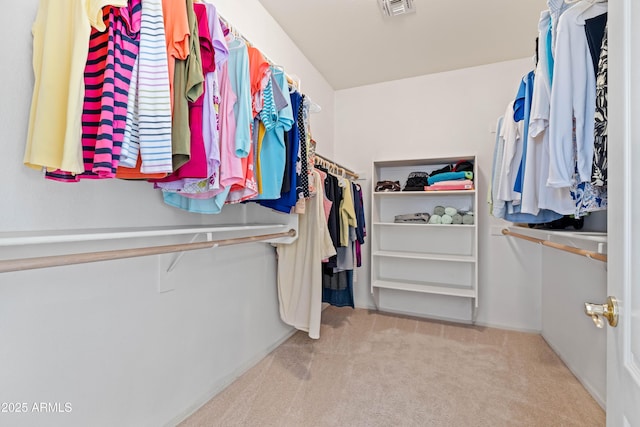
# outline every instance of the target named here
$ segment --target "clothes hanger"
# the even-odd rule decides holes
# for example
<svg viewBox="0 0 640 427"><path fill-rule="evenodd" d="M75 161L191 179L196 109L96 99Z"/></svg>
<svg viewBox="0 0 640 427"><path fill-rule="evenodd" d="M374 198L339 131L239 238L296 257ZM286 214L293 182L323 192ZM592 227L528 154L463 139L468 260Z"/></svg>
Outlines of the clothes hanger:
<svg viewBox="0 0 640 427"><path fill-rule="evenodd" d="M581 19L585 12L589 10L590 8L599 3L607 3L607 0L581 0L581 2L577 5L572 7L580 8L579 12L576 16L576 22L582 24Z"/></svg>
<svg viewBox="0 0 640 427"><path fill-rule="evenodd" d="M322 109L322 107L318 104L313 101L309 96L305 94L305 98L308 102L309 108L309 112L312 113L317 113L321 111Z"/></svg>

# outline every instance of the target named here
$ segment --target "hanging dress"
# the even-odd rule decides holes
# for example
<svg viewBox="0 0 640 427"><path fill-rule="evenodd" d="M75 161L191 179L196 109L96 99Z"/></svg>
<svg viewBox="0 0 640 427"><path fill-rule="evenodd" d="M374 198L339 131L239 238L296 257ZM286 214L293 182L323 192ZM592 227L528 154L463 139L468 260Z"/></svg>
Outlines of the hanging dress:
<svg viewBox="0 0 640 427"><path fill-rule="evenodd" d="M319 339L322 307L322 267L321 260L336 254L327 227L323 204L324 192L319 188L316 196L307 200L306 213L299 216L298 238L291 244L277 244L278 264L277 280L280 315L283 322L303 331L307 331L310 338ZM315 179L321 179L319 173L314 171Z"/></svg>

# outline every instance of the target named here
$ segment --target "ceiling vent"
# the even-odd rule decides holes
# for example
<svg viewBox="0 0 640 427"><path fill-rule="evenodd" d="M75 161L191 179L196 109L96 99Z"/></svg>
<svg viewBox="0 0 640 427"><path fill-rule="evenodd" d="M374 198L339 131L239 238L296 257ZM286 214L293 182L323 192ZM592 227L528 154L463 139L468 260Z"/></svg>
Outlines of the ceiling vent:
<svg viewBox="0 0 640 427"><path fill-rule="evenodd" d="M415 6L413 0L378 0L384 16L392 17L395 16L413 13L416 11Z"/></svg>

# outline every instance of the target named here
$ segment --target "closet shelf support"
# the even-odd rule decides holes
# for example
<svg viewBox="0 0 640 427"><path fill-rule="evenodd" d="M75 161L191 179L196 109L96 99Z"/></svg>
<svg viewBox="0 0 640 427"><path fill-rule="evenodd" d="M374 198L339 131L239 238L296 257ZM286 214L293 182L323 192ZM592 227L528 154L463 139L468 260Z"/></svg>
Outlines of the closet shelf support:
<svg viewBox="0 0 640 427"><path fill-rule="evenodd" d="M286 232L275 233L228 239L159 246L155 246L118 250L93 252L17 259L0 261L0 273L11 272L78 264L138 257L180 252L249 243L264 241L287 237L296 237L296 231L292 229Z"/></svg>

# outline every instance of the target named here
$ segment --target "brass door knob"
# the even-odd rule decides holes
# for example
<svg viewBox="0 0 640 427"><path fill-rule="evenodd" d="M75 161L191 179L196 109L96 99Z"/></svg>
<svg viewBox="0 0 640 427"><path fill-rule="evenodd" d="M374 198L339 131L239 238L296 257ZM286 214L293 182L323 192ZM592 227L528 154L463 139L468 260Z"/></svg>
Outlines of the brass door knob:
<svg viewBox="0 0 640 427"><path fill-rule="evenodd" d="M591 317L596 327L600 328L604 328L604 319L606 319L611 327L616 327L618 323L618 305L615 297L609 296L606 304L585 303L585 314L590 317Z"/></svg>

